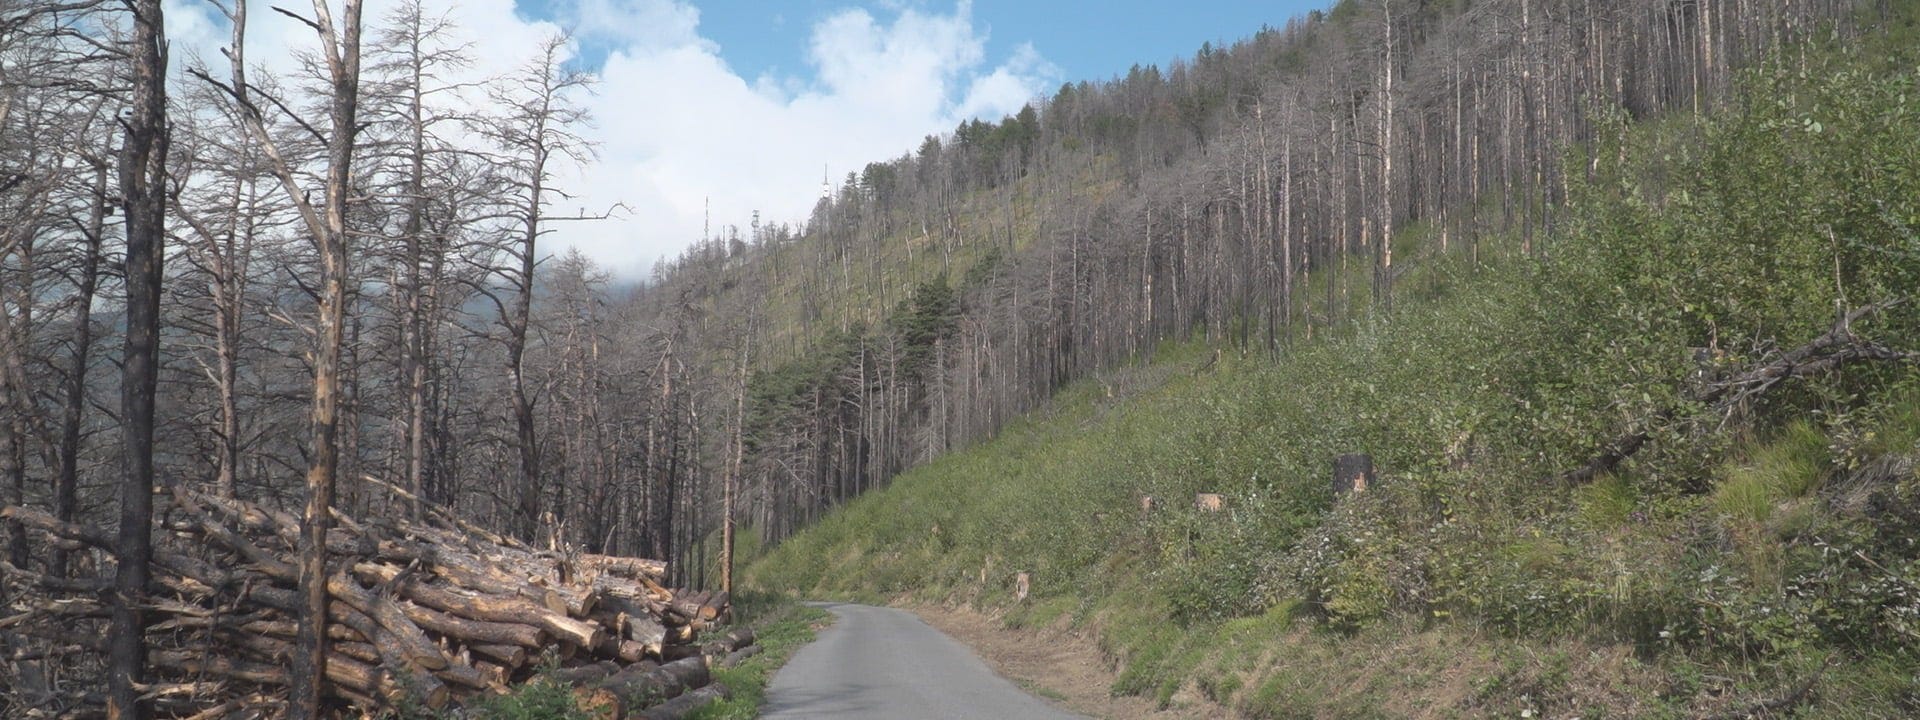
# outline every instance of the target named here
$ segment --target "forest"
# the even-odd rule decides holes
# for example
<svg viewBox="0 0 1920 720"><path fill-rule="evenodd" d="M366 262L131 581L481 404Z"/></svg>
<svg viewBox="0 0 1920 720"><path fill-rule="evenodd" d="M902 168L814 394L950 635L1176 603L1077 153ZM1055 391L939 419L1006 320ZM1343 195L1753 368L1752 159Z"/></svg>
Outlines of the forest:
<svg viewBox="0 0 1920 720"><path fill-rule="evenodd" d="M1912 541L1920 508L1916 261L1920 157L1914 6L1861 4L1817 24L1826 29L1743 64L1715 96L1654 111L1596 110L1592 135L1568 139L1557 155L1555 201L1503 226L1495 199L1475 205L1449 238L1445 216L1400 223L1392 242L1404 259L1386 276L1385 237L1339 266L1302 266L1294 336L1265 349L1265 326L1232 309L1218 325L1194 324L1140 356L1093 365L991 435L901 473L789 536L746 569L747 584L792 594L981 616L1000 635L1065 655L1078 644L1113 673L1087 696L1076 681L1036 671L1019 679L1099 712L1117 697L1175 716L1277 718L1419 717L1897 718L1920 712L1914 618L1920 613L1920 558ZM1125 337L1094 324L1081 342ZM1079 311L1097 315L1122 301L1109 296ZM1259 265L1236 259L1222 275ZM1099 293L1099 275L1075 292Z"/></svg>
<svg viewBox="0 0 1920 720"><path fill-rule="evenodd" d="M1566 152L1613 123L1713 111L1741 69L1817 35L1846 32L1891 8L1838 3L1345 2L1167 67L1141 66L1110 81L1072 83L1001 122L970 121L900 157L849 174L802 228L732 228L668 265L638 297L685 357L704 356L681 387L724 387L742 355L750 368L739 449L710 439L702 467L742 483L737 517L774 543L831 508L918 464L983 440L1077 379L1153 355L1162 344L1199 338L1226 351L1273 358L1346 322L1392 311L1399 279L1420 263L1461 253L1472 261L1513 248L1541 258L1573 182L1591 178L1598 164L1569 164ZM725 397L704 412L725 435ZM687 341L718 336L734 345L700 348Z"/></svg>
<svg viewBox="0 0 1920 720"><path fill-rule="evenodd" d="M1743 72L1769 62L1806 70L1812 42L1857 37L1903 12L1892 0L1350 0L1165 66L1139 65L1122 77L1069 83L1002 120L973 120L843 178L803 223L726 224L639 283L619 278L549 241L556 226L605 218L614 208L570 208L559 165L592 156L575 98L594 81L565 64L567 38L552 37L525 67L477 86L454 79L468 63L457 22L409 4L389 16L363 18L355 0L293 9L216 1L235 31L221 58L174 57L165 38L162 0L0 0L0 489L7 505L41 511L58 523L113 529L113 554L50 541L17 515L6 520L7 593L40 583L109 576L122 598L148 593L154 532L171 521L167 488L298 515L303 616L325 616L328 539L335 517L451 515L517 544L574 544L589 553L666 560L669 585L733 590L733 568L907 471L986 441L1066 389L1198 341L1218 364L1278 359L1391 317L1442 292L1421 268L1553 260L1579 187L1609 178L1605 140L1624 126L1711 116L1732 106ZM292 14L323 48L282 77L267 73L245 33L248 12ZM119 678L141 678L140 614L115 607L110 658ZM111 687L109 707L138 708L134 686Z"/></svg>

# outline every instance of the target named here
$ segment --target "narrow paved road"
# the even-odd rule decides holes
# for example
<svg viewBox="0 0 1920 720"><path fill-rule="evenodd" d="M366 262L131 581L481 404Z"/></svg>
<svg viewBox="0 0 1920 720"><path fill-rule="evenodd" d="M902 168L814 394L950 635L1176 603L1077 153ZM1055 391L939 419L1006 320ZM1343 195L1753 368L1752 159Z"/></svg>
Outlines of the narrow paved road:
<svg viewBox="0 0 1920 720"><path fill-rule="evenodd" d="M814 603L838 616L835 623L799 652L773 677L763 715L766 720L1070 720L1079 717L1056 709L995 674L974 652L929 626L911 613L896 609L837 603Z"/></svg>

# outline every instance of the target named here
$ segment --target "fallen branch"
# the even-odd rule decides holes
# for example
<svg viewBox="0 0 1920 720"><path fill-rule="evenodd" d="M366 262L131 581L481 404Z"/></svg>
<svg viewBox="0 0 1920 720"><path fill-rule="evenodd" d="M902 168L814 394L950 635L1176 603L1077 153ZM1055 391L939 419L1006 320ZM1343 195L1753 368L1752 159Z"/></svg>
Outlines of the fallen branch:
<svg viewBox="0 0 1920 720"><path fill-rule="evenodd" d="M1859 361L1873 361L1920 364L1920 352L1900 351L1862 339L1853 333L1852 326L1858 320L1901 304L1904 299L1892 299L1857 309L1849 313L1826 332L1805 344L1725 380L1708 385L1691 398L1694 402L1712 407L1717 413L1727 414L1748 401L1766 393L1788 380L1827 373ZM1641 450L1651 439L1651 429L1640 429L1622 435L1603 446L1600 452L1580 467L1559 476L1561 482L1574 485L1585 484L1615 470L1621 463ZM1644 428L1656 427L1676 420L1678 408L1668 408L1655 413L1643 424Z"/></svg>

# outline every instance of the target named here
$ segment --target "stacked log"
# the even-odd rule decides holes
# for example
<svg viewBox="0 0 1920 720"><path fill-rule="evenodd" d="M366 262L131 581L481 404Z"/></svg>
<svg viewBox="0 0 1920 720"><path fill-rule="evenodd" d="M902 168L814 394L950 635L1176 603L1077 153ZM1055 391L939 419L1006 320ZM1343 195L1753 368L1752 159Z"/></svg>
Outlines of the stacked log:
<svg viewBox="0 0 1920 720"><path fill-rule="evenodd" d="M737 628L696 648L694 654L662 664L649 661L621 667L611 662L550 673L547 679L572 685L577 705L597 718L639 717L648 720L677 720L711 701L730 697L730 689L712 680L711 669L716 666L731 667L756 654L760 649L750 628Z"/></svg>
<svg viewBox="0 0 1920 720"><path fill-rule="evenodd" d="M713 660L695 638L731 615L726 594L668 590L665 562L534 547L484 531L436 508L418 522L385 519L363 522L336 512L337 527L328 538L330 596L326 692L336 708L355 714L378 714L401 706L437 709L526 682L544 667L598 682L638 676L691 661L703 665L696 684L647 698L661 703L708 684L704 666ZM149 692L161 717L275 716L284 702L300 607L294 565L300 528L294 516L271 508L180 488L159 499L148 618ZM0 707L0 714L53 717L99 716L105 683L99 665L109 611L111 562L89 577L56 578L0 561L7 608L0 622L0 696L61 700L32 707ZM109 534L24 507L0 508L0 520L18 523L53 545L110 551ZM648 707L636 696L622 698L600 717L623 717ZM59 691L44 686L50 668L62 675Z"/></svg>

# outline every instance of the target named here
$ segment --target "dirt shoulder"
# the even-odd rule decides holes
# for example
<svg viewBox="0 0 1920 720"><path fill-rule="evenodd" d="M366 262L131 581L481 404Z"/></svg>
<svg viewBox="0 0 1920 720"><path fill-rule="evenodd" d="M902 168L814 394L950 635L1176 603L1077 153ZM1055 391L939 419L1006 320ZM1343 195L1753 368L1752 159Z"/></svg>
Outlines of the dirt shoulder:
<svg viewBox="0 0 1920 720"><path fill-rule="evenodd" d="M1095 640L1058 627L1008 630L1000 619L966 607L906 603L900 607L915 613L926 623L975 650L996 672L1042 698L1080 714L1110 720L1170 720L1229 716L1226 708L1204 703L1158 710L1150 698L1111 696L1110 689L1118 674L1109 667Z"/></svg>

